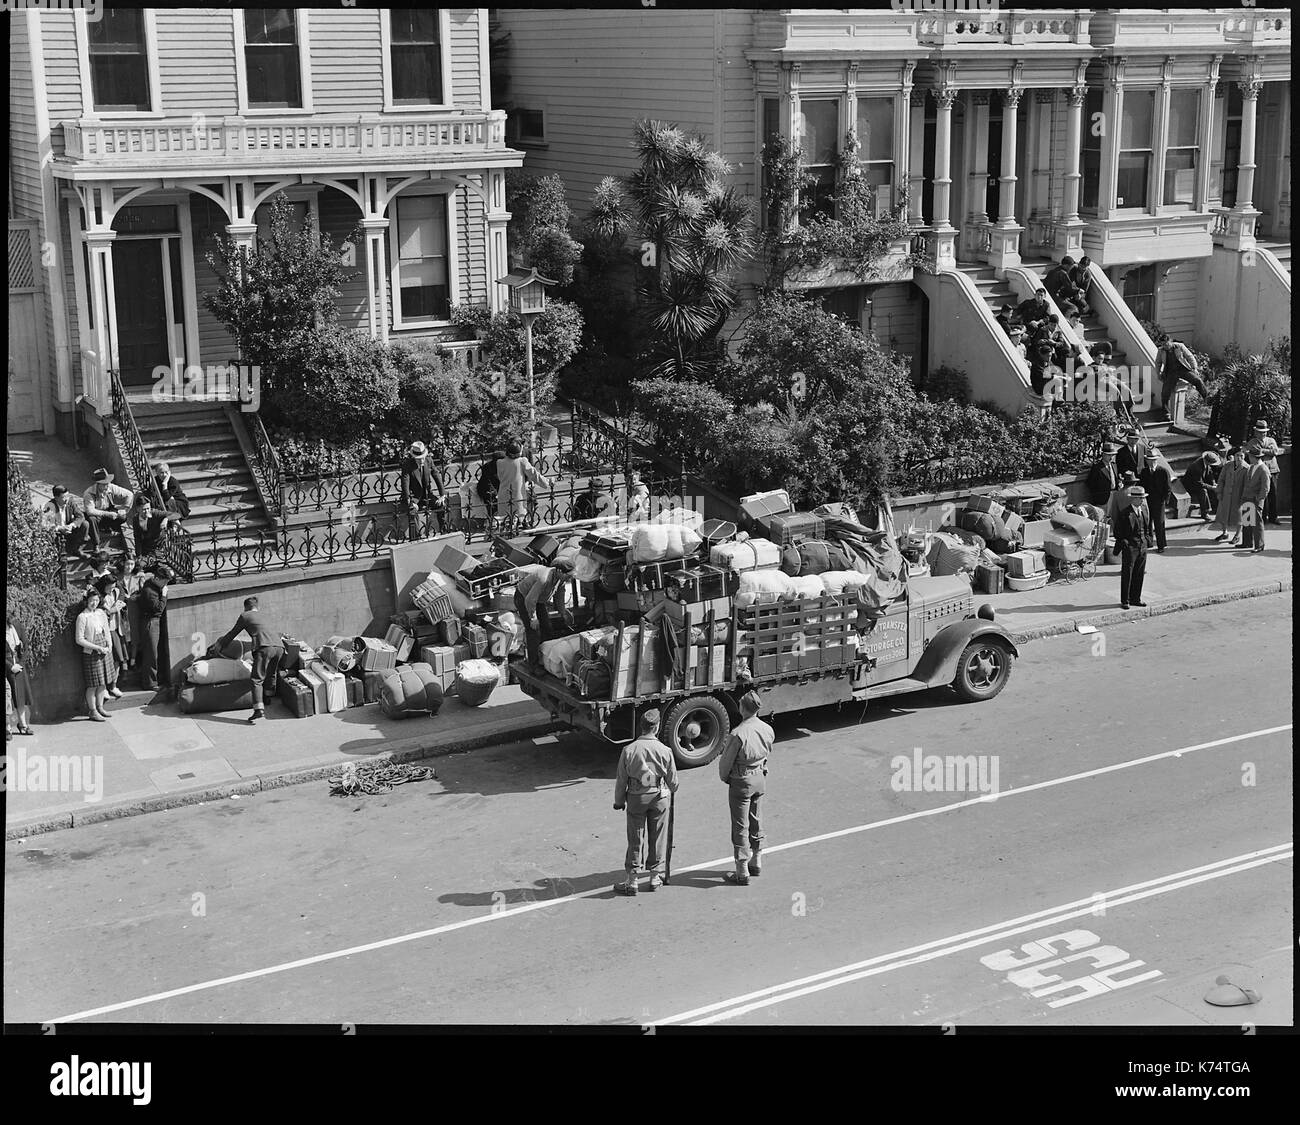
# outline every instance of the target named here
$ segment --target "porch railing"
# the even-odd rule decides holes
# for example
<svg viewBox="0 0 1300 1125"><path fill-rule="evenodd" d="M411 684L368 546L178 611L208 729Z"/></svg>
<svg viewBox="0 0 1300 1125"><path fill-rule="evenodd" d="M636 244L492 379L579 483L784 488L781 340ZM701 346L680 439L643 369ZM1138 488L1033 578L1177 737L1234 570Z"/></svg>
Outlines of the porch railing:
<svg viewBox="0 0 1300 1125"><path fill-rule="evenodd" d="M131 407L117 370L109 369L110 397L116 432L123 459L130 477L133 492L147 490L151 495L151 503L160 511L167 510L162 495L150 468L149 459L134 419ZM155 561L166 563L182 581L190 581L193 564L193 548L190 535L179 523L172 523L166 528L161 545L155 556ZM131 534L130 527L124 527L123 535Z"/></svg>
<svg viewBox="0 0 1300 1125"><path fill-rule="evenodd" d="M248 431L254 453L253 471L258 475L268 515L275 517L281 513L282 474L278 455L267 434L259 414L254 413L248 416Z"/></svg>
<svg viewBox="0 0 1300 1125"><path fill-rule="evenodd" d="M1213 218L1211 224L1210 232L1212 236L1218 236L1227 235L1229 228L1229 208L1212 208Z"/></svg>

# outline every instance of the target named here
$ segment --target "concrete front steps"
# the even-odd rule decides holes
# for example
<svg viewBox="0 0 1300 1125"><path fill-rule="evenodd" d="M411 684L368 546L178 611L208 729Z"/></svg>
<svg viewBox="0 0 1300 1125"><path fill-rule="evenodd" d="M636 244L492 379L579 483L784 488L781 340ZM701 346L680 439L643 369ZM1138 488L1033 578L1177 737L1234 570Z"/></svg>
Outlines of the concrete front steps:
<svg viewBox="0 0 1300 1125"><path fill-rule="evenodd" d="M1257 239L1257 246L1268 250L1275 256L1289 275L1291 271L1291 243L1264 239Z"/></svg>

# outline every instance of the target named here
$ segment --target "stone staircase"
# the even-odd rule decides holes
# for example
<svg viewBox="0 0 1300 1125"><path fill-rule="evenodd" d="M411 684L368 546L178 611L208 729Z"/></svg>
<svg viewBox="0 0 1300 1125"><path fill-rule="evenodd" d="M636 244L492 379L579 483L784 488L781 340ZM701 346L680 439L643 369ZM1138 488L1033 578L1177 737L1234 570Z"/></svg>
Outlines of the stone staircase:
<svg viewBox="0 0 1300 1125"><path fill-rule="evenodd" d="M1257 239L1257 246L1269 250L1278 260L1289 275L1291 271L1291 244L1287 242L1276 241L1264 239Z"/></svg>

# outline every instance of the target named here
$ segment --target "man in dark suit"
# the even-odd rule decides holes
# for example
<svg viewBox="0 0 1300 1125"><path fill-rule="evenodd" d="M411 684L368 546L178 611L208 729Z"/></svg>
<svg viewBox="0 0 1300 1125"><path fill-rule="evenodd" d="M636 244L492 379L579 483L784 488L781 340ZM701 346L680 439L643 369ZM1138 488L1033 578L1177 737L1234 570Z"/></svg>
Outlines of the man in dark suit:
<svg viewBox="0 0 1300 1125"><path fill-rule="evenodd" d="M1145 467L1145 460L1148 444L1136 430L1131 429L1124 435L1124 445L1118 450L1116 460L1116 468L1122 478L1125 473L1133 473L1135 477L1142 472Z"/></svg>
<svg viewBox="0 0 1300 1125"><path fill-rule="evenodd" d="M1172 479L1169 468L1162 460L1156 446L1152 443L1145 455L1145 465L1138 477L1139 483L1147 493L1149 509L1157 553L1163 553L1167 544L1165 524L1167 503L1172 491Z"/></svg>
<svg viewBox="0 0 1300 1125"><path fill-rule="evenodd" d="M82 500L68 492L64 485L54 485L53 498L44 505L42 511L42 523L58 538L65 553L82 557L89 557L90 530Z"/></svg>
<svg viewBox="0 0 1300 1125"><path fill-rule="evenodd" d="M1044 321L1052 311L1047 299L1047 290L1041 287L1036 290L1034 295L1019 304L1016 310L1016 315L1027 328L1032 332L1035 324Z"/></svg>
<svg viewBox="0 0 1300 1125"><path fill-rule="evenodd" d="M161 687L158 676L160 643L164 635L163 620L167 605L166 589L175 574L165 564L157 567L145 582L138 596L138 604L142 630L140 642L142 686L147 690L158 691Z"/></svg>
<svg viewBox="0 0 1300 1125"><path fill-rule="evenodd" d="M264 699L268 690L273 693L276 689L277 675L284 653L282 633L265 622L259 608L259 598L252 596L244 600L244 610L232 628L208 650L209 655L219 655L239 633L246 633L252 641L252 675L253 711L247 722L254 723L264 717Z"/></svg>
<svg viewBox="0 0 1300 1125"><path fill-rule="evenodd" d="M1145 491L1142 486L1136 485L1129 489L1130 505L1117 514L1115 521L1115 544L1121 555L1121 608L1127 609L1131 605L1143 607L1147 604L1141 600L1148 548L1154 543L1150 516L1147 508Z"/></svg>
<svg viewBox="0 0 1300 1125"><path fill-rule="evenodd" d="M420 537L418 523L419 511L424 510L429 511L430 533L435 536L441 533L439 513L446 505L445 484L442 474L434 464L423 442L416 441L410 445L401 466L402 499L408 516L408 540L415 540Z"/></svg>
<svg viewBox="0 0 1300 1125"><path fill-rule="evenodd" d="M1120 486L1120 477L1116 467L1117 446L1107 443L1102 448L1100 460L1090 470L1086 483L1089 496L1089 503L1104 509L1109 506L1111 495Z"/></svg>
<svg viewBox="0 0 1300 1125"><path fill-rule="evenodd" d="M153 468L154 476L166 510L177 514L182 518L188 518L190 514L190 504L179 482L171 475L169 467L166 462L157 462Z"/></svg>

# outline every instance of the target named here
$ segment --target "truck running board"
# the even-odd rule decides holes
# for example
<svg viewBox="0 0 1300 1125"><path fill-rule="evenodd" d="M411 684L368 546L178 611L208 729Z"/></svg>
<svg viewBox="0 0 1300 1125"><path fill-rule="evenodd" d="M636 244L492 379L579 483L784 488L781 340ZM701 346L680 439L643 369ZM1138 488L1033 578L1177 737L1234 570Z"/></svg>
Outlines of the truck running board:
<svg viewBox="0 0 1300 1125"><path fill-rule="evenodd" d="M853 699L861 701L885 697L914 691L925 690L935 685L913 678L904 678L858 689L853 692Z"/></svg>

